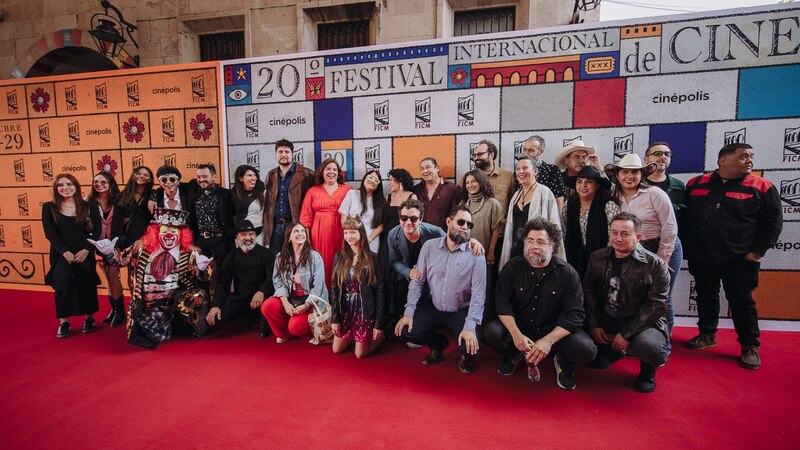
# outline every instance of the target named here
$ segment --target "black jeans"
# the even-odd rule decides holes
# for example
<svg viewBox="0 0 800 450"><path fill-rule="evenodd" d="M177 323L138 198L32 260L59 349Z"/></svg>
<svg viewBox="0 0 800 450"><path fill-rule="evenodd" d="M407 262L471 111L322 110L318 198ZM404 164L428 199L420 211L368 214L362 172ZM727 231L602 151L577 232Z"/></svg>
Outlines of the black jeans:
<svg viewBox="0 0 800 450"><path fill-rule="evenodd" d="M222 317L217 323L227 323L243 317L248 322L254 322L260 318L263 318L260 308L252 309L250 305L252 298L252 294L248 297L230 297L220 306Z"/></svg>
<svg viewBox="0 0 800 450"><path fill-rule="evenodd" d="M760 264L742 260L729 263L715 264L710 264L689 260L689 272L694 277L697 296L698 328L701 333L716 333L720 312L720 284L722 284L728 302L738 339L741 345L759 346L760 333L756 305L751 293L758 285L758 275Z"/></svg>
<svg viewBox="0 0 800 450"><path fill-rule="evenodd" d="M283 222L285 223L274 222L273 226L273 230L269 242L269 246L275 255L281 251L283 245L284 239L285 227L291 220Z"/></svg>
<svg viewBox="0 0 800 450"><path fill-rule="evenodd" d="M412 329L409 333L408 327L404 328L402 334L399 336L401 340L420 345L425 345L434 350L444 350L449 343L448 338L434 331L443 326L447 326L453 334L456 340L463 329L468 312L469 307L453 312L439 311L432 303L431 299L419 301L413 319ZM459 352L465 356L469 356L464 342L458 345ZM476 325L475 335L480 336L480 325Z"/></svg>
<svg viewBox="0 0 800 450"><path fill-rule="evenodd" d="M551 350L551 355L561 354L560 361L566 366L573 369L585 366L595 358L597 348L589 335L582 330L577 330L554 344ZM484 328L484 342L503 356L511 358L520 353L515 347L510 333L498 318L486 324ZM519 329L523 334L534 341L545 337L524 329Z"/></svg>

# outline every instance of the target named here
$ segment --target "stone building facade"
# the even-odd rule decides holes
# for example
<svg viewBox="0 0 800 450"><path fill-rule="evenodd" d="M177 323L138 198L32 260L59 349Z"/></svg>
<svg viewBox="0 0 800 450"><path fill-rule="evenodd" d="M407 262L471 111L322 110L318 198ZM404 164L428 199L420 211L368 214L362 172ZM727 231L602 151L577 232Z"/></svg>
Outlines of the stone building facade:
<svg viewBox="0 0 800 450"><path fill-rule="evenodd" d="M139 28L132 35L139 45L137 50L129 41L124 49L132 55L137 55L140 67L196 62L200 60L200 36L234 31L243 32L244 57L318 51L317 31L320 24L360 20L369 20L368 44L389 44L408 41L450 37L454 34L454 16L462 11L497 8L513 8L513 29L518 30L570 24L573 19L574 2L570 0L311 0L304 1L270 0L112 0L113 4L122 12L124 19ZM43 59L49 52L58 51L63 39L52 40L54 33L68 29L89 31L92 15L104 11L98 0L1 0L0 8L0 79L10 79L17 66L15 77L35 75L28 67L40 60L40 75L97 70L103 67L89 68L92 55L51 54L49 59ZM580 13L580 21L598 21L598 9ZM96 50L88 34L84 34L81 46Z"/></svg>

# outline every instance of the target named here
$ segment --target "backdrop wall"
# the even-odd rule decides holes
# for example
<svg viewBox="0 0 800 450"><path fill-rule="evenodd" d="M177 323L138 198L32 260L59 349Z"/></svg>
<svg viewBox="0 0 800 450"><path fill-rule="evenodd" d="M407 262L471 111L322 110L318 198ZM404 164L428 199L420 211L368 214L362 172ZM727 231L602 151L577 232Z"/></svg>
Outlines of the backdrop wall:
<svg viewBox="0 0 800 450"><path fill-rule="evenodd" d="M356 51L314 53L203 64L0 83L0 96L8 105L0 113L0 286L42 287L48 247L39 222L40 204L49 199L53 175L68 170L87 186L97 169L116 166L118 180L123 183L133 166L142 163L154 168L166 162L175 163L190 177L196 164L212 162L229 174L244 162L258 167L263 175L274 165L274 142L283 137L295 141L295 160L312 167L330 155L341 162L354 186L368 169L404 167L417 176L419 159L434 155L446 177L457 177L471 168L470 148L483 139L492 139L500 148L499 163L510 170L525 138L536 133L547 139L546 159L572 140L580 139L598 148L602 163L615 161L631 151L641 155L650 141L669 141L675 153L670 171L683 180L716 167L716 153L727 142L746 142L756 147L756 169L780 189L784 210L784 229L779 244L765 255L757 297L761 317L800 325L800 296L792 292L800 282L800 83L800 6L785 5L647 19L415 43L411 45L361 48ZM696 313L692 278L684 269L675 296L677 315L692 316Z"/></svg>

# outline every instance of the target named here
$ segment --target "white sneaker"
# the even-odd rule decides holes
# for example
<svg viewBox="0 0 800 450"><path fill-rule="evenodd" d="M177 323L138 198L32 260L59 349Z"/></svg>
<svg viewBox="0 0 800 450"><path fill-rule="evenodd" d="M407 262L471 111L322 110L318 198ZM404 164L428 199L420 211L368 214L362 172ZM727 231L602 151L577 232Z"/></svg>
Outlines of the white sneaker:
<svg viewBox="0 0 800 450"><path fill-rule="evenodd" d="M280 344L288 342L291 339L287 339L277 338L276 336L276 343Z"/></svg>

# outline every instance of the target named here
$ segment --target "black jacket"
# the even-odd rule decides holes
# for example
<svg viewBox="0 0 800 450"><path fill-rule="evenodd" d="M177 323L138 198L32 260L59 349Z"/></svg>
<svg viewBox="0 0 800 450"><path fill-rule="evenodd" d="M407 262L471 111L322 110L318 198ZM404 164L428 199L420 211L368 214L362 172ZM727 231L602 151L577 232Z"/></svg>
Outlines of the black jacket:
<svg viewBox="0 0 800 450"><path fill-rule="evenodd" d="M680 231L686 260L695 260L706 263L725 263L741 260L747 253L752 252L763 256L770 247L776 244L782 228L782 217L781 202L778 191L770 181L752 174L739 179L724 181L716 171L692 178L687 184L686 209L683 213Z"/></svg>
<svg viewBox="0 0 800 450"><path fill-rule="evenodd" d="M266 299L274 294L272 279L273 266L275 258L271 250L260 245L256 245L247 255L239 248L232 251L226 256L219 269L214 295L212 302L212 307L220 307L228 300L244 300L249 301L256 292L262 292ZM229 291L233 282L234 292Z"/></svg>
<svg viewBox="0 0 800 450"><path fill-rule="evenodd" d="M670 278L667 265L660 257L637 244L631 256L625 259L622 265L620 279L621 306L623 323L617 332L629 342L633 336L650 327L658 328L667 337L666 306ZM589 264L583 280L583 286L587 324L588 328L603 328L604 310L608 295L612 269L613 247L609 247L593 252L589 260Z"/></svg>
<svg viewBox="0 0 800 450"><path fill-rule="evenodd" d="M376 285L370 286L365 283L359 283L359 289L362 305L362 313L365 318L374 321L373 329L383 329L385 325L384 320L385 303L383 289L383 271L380 265L380 260L374 253L370 253L376 272ZM330 291L331 315L331 323L339 325L342 321L342 314L346 297L346 292L332 278ZM337 253L334 259L333 267L336 267L341 254Z"/></svg>

